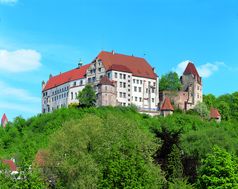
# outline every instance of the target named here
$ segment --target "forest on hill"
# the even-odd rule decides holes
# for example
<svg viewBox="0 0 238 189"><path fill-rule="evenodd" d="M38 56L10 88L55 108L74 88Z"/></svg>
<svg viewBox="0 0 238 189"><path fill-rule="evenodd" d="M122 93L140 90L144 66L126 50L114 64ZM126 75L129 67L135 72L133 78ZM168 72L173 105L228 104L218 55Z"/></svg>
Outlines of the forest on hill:
<svg viewBox="0 0 238 189"><path fill-rule="evenodd" d="M7 171L0 173L0 188L124 188L166 188L170 189L177 188L185 189L196 188L238 188L238 124L237 120L238 110L238 93L217 97L210 95L204 95L204 102L208 108L217 107L222 115L223 120L220 124L200 116L196 111L190 111L186 113L176 110L172 116L165 117L151 117L145 114L140 114L135 107L101 107L60 109L48 114L40 114L27 120L18 117L4 129L0 128L0 159L6 159L15 158L20 174L14 177ZM1 163L0 170L8 169Z"/></svg>

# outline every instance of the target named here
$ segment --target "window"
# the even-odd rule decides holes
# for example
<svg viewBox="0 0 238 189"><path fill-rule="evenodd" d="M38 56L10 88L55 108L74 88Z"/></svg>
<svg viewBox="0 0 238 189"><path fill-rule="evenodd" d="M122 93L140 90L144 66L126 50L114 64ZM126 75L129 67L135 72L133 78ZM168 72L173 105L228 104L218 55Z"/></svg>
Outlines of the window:
<svg viewBox="0 0 238 189"><path fill-rule="evenodd" d="M139 84L139 80L137 80L137 84Z"/></svg>
<svg viewBox="0 0 238 189"><path fill-rule="evenodd" d="M130 75L128 75L128 78L130 78Z"/></svg>
<svg viewBox="0 0 238 189"><path fill-rule="evenodd" d="M142 84L142 80L140 80L140 84Z"/></svg>
<svg viewBox="0 0 238 189"><path fill-rule="evenodd" d="M111 78L111 73L108 73L107 75L110 80Z"/></svg>
<svg viewBox="0 0 238 189"><path fill-rule="evenodd" d="M105 86L105 91L107 91L107 86Z"/></svg>
<svg viewBox="0 0 238 189"><path fill-rule="evenodd" d="M120 79L122 79L122 74L120 72Z"/></svg>
<svg viewBox="0 0 238 189"><path fill-rule="evenodd" d="M71 92L71 100L73 100L73 92Z"/></svg>
<svg viewBox="0 0 238 189"><path fill-rule="evenodd" d="M137 88L138 87L134 86L134 92L137 92Z"/></svg>
<svg viewBox="0 0 238 189"><path fill-rule="evenodd" d="M139 101L142 102L142 98L140 96Z"/></svg>
<svg viewBox="0 0 238 189"><path fill-rule="evenodd" d="M116 79L117 77L117 73L115 71L114 76Z"/></svg>
<svg viewBox="0 0 238 189"><path fill-rule="evenodd" d="M152 98L152 102L154 103L154 98Z"/></svg>
<svg viewBox="0 0 238 189"><path fill-rule="evenodd" d="M120 96L122 99L122 92L120 92Z"/></svg>
<svg viewBox="0 0 238 189"><path fill-rule="evenodd" d="M123 86L123 88L126 88L126 83L124 81Z"/></svg>
<svg viewBox="0 0 238 189"><path fill-rule="evenodd" d="M156 92L155 91L154 87L153 89L152 87L152 93Z"/></svg>
<svg viewBox="0 0 238 189"><path fill-rule="evenodd" d="M135 97L135 101L137 101L138 97Z"/></svg>
<svg viewBox="0 0 238 189"><path fill-rule="evenodd" d="M123 93L123 98L126 98L126 93Z"/></svg>
<svg viewBox="0 0 238 189"><path fill-rule="evenodd" d="M76 82L75 81L73 85L76 86Z"/></svg>
<svg viewBox="0 0 238 189"><path fill-rule="evenodd" d="M133 83L135 83L135 79L133 79Z"/></svg>
<svg viewBox="0 0 238 189"><path fill-rule="evenodd" d="M148 93L148 88L146 88L146 93Z"/></svg>
<svg viewBox="0 0 238 189"><path fill-rule="evenodd" d="M123 79L126 79L126 74L123 74Z"/></svg>
<svg viewBox="0 0 238 189"><path fill-rule="evenodd" d="M77 92L75 92L75 99L77 99Z"/></svg>
<svg viewBox="0 0 238 189"><path fill-rule="evenodd" d="M96 80L96 78L94 76L92 79L92 82L95 82Z"/></svg>
<svg viewBox="0 0 238 189"><path fill-rule="evenodd" d="M122 89L122 82L120 82L120 86Z"/></svg>
<svg viewBox="0 0 238 189"><path fill-rule="evenodd" d="M88 78L88 83L91 83L91 78Z"/></svg>
<svg viewBox="0 0 238 189"><path fill-rule="evenodd" d="M80 80L80 85L83 85L83 80Z"/></svg>
<svg viewBox="0 0 238 189"><path fill-rule="evenodd" d="M138 87L139 92L141 92L141 87Z"/></svg>
<svg viewBox="0 0 238 189"><path fill-rule="evenodd" d="M101 68L98 68L98 71L101 72Z"/></svg>
<svg viewBox="0 0 238 189"><path fill-rule="evenodd" d="M156 86L156 82L153 82L153 86Z"/></svg>

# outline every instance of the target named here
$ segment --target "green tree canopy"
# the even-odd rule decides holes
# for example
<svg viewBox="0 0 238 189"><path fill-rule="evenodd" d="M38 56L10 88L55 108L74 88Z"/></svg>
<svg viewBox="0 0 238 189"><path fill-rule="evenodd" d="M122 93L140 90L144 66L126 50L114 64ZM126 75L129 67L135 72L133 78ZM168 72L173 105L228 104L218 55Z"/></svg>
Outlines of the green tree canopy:
<svg viewBox="0 0 238 189"><path fill-rule="evenodd" d="M222 149L217 146L216 145L213 149L212 153L207 155L206 159L203 160L202 165L200 169L200 175L199 184L202 189L205 188L213 189L221 188L225 188L229 189L236 188L238 187L237 182L238 181L237 168L236 164L231 154Z"/></svg>
<svg viewBox="0 0 238 189"><path fill-rule="evenodd" d="M202 118L207 119L209 118L209 115L210 111L208 109L206 104L202 102L200 102L194 107L194 111L198 113Z"/></svg>
<svg viewBox="0 0 238 189"><path fill-rule="evenodd" d="M164 75L163 74L160 80L160 91L168 90L171 91L177 91L181 89L181 84L178 74L175 72L170 72L168 73Z"/></svg>
<svg viewBox="0 0 238 189"><path fill-rule="evenodd" d="M209 94L207 95L203 95L203 102L206 104L209 109L212 107L214 107L216 103L216 98L213 94Z"/></svg>
<svg viewBox="0 0 238 189"><path fill-rule="evenodd" d="M79 101L79 107L90 107L95 106L96 100L96 95L94 90L92 86L90 85L86 85L84 89L81 91L79 93L77 97L77 98Z"/></svg>

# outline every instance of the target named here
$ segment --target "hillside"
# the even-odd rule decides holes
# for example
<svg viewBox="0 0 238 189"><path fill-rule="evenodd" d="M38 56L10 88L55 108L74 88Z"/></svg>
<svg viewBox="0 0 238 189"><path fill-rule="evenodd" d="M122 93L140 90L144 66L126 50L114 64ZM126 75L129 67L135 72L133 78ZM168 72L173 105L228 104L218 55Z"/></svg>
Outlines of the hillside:
<svg viewBox="0 0 238 189"><path fill-rule="evenodd" d="M40 114L27 120L18 117L4 129L0 128L0 155L1 159L8 159L14 157L19 168L22 169L28 165L33 165L33 170L28 175L29 179L22 184L23 181L13 182L10 178L0 177L0 185L13 188L17 185L31 188L38 185L41 188L57 186L57 188L161 188L187 188L203 188L207 183L202 177L208 173L203 169L206 162L201 159L206 159L213 155L226 154L230 157L232 157L230 162L234 162L238 154L238 123L234 121L224 121L219 124L201 119L199 116L176 112L171 116L165 118L161 117L150 117L144 114L140 114L132 107L125 108L121 107L103 107L99 108L73 109L75 108L61 109L49 114ZM40 163L35 160L37 152L45 155L42 157L44 161ZM230 166L234 169L229 177L238 175L237 166ZM238 181L232 181L231 186L235 186ZM231 182L226 179L225 183ZM218 164L215 168L219 168Z"/></svg>

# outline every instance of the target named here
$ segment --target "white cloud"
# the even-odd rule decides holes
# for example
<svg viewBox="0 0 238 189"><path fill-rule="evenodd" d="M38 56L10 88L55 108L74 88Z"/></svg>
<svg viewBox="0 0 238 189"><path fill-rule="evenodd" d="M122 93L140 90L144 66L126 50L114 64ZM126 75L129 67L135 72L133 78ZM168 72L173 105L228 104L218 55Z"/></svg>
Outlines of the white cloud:
<svg viewBox="0 0 238 189"><path fill-rule="evenodd" d="M222 62L215 62L213 63L208 63L201 65L197 66L196 64L196 67L198 72L201 77L206 78L210 77L214 72L218 71L220 66L227 66ZM178 64L176 68L173 69L174 71L178 73L178 75L182 75L186 67L189 62L193 62L188 60L187 60L185 61L184 61Z"/></svg>
<svg viewBox="0 0 238 189"><path fill-rule="evenodd" d="M18 72L22 72L34 70L41 66L40 59L41 61L41 54L38 52L34 50L28 49L21 49L14 51L0 50L0 71L4 71L16 73Z"/></svg>
<svg viewBox="0 0 238 189"><path fill-rule="evenodd" d="M23 101L27 102L27 104L33 103L37 103L40 104L40 98L38 97L33 96L27 91L23 89L13 87L9 86L3 82L0 81L0 92L1 90L0 97L8 98L12 98L10 99L15 100Z"/></svg>
<svg viewBox="0 0 238 189"><path fill-rule="evenodd" d="M0 4L13 4L17 3L18 0L0 0Z"/></svg>

